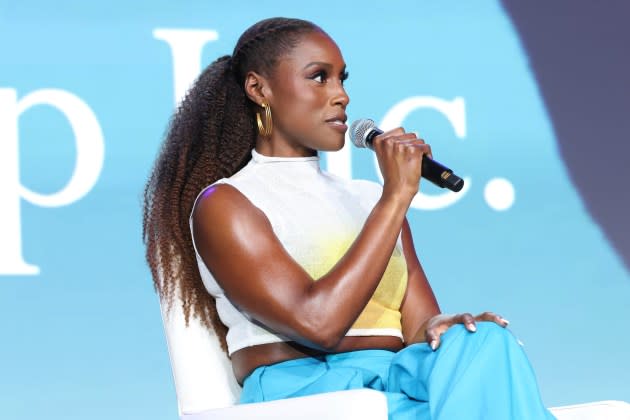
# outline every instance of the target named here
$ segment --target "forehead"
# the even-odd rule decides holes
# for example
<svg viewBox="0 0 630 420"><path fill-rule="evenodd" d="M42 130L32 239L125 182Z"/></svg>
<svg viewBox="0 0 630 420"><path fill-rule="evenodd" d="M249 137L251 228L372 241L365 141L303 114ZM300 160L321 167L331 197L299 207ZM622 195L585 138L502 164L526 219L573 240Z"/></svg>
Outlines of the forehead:
<svg viewBox="0 0 630 420"><path fill-rule="evenodd" d="M287 65L293 67L298 66L297 70L302 68L313 62L320 62L341 67L345 65L342 54L337 45L327 34L319 31L315 31L302 36L296 45L288 55L281 60L280 67Z"/></svg>

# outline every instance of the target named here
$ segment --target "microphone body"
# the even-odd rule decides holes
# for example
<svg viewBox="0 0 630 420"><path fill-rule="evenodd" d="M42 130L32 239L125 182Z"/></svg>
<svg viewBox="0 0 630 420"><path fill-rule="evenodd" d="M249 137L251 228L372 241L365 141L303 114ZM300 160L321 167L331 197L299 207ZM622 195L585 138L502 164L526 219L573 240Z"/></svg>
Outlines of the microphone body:
<svg viewBox="0 0 630 420"><path fill-rule="evenodd" d="M423 156L422 163L422 178L424 178L441 188L447 188L452 191L457 192L463 188L464 184L463 179L453 173L451 169L434 160L427 156ZM350 129L350 137L352 141L357 147L373 149L372 143L374 138L383 133L375 124L371 119L361 119L354 122Z"/></svg>

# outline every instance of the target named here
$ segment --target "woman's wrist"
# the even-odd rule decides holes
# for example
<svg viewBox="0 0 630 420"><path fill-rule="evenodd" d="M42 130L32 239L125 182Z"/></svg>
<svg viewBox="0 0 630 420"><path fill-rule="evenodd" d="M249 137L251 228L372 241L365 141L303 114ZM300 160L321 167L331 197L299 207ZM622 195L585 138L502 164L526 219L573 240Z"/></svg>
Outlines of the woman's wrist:
<svg viewBox="0 0 630 420"><path fill-rule="evenodd" d="M380 201L386 206L391 207L395 211L402 211L405 215L407 211L416 192L410 191L405 191L402 189L398 189L393 191L384 187L383 190Z"/></svg>

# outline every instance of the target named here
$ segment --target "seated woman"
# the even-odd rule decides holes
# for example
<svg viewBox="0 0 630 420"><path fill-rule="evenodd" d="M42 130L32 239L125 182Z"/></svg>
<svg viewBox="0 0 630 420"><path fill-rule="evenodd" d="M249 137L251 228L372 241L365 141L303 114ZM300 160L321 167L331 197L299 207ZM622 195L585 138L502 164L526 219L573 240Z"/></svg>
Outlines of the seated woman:
<svg viewBox="0 0 630 420"><path fill-rule="evenodd" d="M533 373L521 347L505 328L508 321L493 313L442 315L416 254L406 212L419 187L422 157L431 154L429 144L398 127L375 138L374 147L385 184L340 179L320 170L318 152L339 150L344 144L349 98L343 86L348 75L342 54L332 39L315 24L297 19L273 18L256 23L241 36L232 55L220 58L203 71L175 114L145 191L144 232L148 259L161 300L169 303L177 293L183 299L186 316L196 316L216 331L231 359L236 378L243 387L241 402L256 402L338 390L368 387L386 392L391 419L528 419L553 418L542 405Z"/></svg>

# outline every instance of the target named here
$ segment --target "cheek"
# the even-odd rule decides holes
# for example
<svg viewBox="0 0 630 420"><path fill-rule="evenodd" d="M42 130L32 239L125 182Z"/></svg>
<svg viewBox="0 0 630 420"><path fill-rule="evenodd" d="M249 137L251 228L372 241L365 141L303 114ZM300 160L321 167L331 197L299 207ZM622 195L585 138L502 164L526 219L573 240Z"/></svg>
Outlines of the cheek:
<svg viewBox="0 0 630 420"><path fill-rule="evenodd" d="M310 126L313 122L321 117L323 108L325 101L308 89L302 87L291 90L293 91L288 93L278 110L283 115L278 115L278 118L283 120L288 126L301 127Z"/></svg>
<svg viewBox="0 0 630 420"><path fill-rule="evenodd" d="M310 89L303 88L301 89L297 89L294 94L292 102L292 109L313 112L321 108L324 101L321 100L317 94Z"/></svg>

